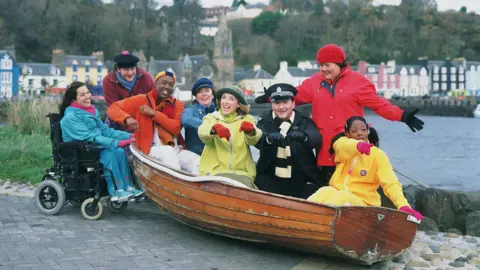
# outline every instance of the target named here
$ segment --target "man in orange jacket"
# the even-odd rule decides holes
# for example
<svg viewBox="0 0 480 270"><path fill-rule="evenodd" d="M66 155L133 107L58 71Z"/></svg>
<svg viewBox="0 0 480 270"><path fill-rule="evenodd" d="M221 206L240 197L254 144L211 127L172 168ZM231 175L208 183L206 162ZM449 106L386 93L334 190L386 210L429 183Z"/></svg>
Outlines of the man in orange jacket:
<svg viewBox="0 0 480 270"><path fill-rule="evenodd" d="M393 105L386 99L377 95L375 87L371 82L360 73L350 69L350 65L346 61L346 56L342 48L331 43L319 49L316 57L320 67L320 71L304 81L297 88L298 92L294 99L297 105L312 103L312 118L323 137L322 147L317 156L317 164L322 170L324 185L328 185L331 176L335 170L335 164L333 156L329 151L332 138L337 134L343 131L344 121L353 116L364 116L364 107L369 107L377 114L388 120L405 122L413 132L423 129L424 122L414 116L419 110L403 110Z"/></svg>
<svg viewBox="0 0 480 270"><path fill-rule="evenodd" d="M181 128L181 124L180 120L184 109L184 104L171 96L174 89L176 79L173 73L166 71L162 71L155 76L155 87L147 94L142 94L130 97L113 103L107 111L109 118L118 123L128 127L135 131L136 144L138 149L148 155L152 146L155 142L160 145L176 146L175 140L178 139L178 144L184 144L180 134ZM153 134L158 134L157 138Z"/></svg>

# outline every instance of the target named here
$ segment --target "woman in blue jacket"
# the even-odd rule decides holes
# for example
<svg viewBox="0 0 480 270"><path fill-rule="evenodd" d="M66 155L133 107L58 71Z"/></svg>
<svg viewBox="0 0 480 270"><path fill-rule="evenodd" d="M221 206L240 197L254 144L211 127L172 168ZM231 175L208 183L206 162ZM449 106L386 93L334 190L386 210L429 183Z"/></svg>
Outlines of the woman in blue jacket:
<svg viewBox="0 0 480 270"><path fill-rule="evenodd" d="M192 105L184 110L180 121L185 129L185 137L187 149L199 155L201 155L205 145L200 139L198 135L198 129L202 122L204 116L215 111L216 109L213 101L214 95L214 87L212 82L207 78L201 78L195 82L192 88L192 95L196 97Z"/></svg>
<svg viewBox="0 0 480 270"><path fill-rule="evenodd" d="M94 142L106 148L100 152L100 161L104 167L112 172L117 187L116 191L113 182L112 177L109 173L105 173L105 178L110 196L112 201L125 201L134 196L140 196L144 191L134 189L132 182L126 154L122 147L126 146L135 140L130 133L116 130L110 128L101 121L98 110L91 104L91 95L85 84L81 82L73 82L66 90L64 98L60 107L62 138L64 142L68 142L76 140Z"/></svg>

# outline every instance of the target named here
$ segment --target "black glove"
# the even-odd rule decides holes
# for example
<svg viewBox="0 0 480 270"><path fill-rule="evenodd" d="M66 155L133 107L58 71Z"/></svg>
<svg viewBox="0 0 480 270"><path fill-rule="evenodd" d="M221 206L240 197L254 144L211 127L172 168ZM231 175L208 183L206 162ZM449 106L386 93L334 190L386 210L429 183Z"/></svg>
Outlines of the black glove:
<svg viewBox="0 0 480 270"><path fill-rule="evenodd" d="M283 145L284 145L285 141L285 139L282 134L281 134L278 132L271 132L273 133L268 133L267 138L268 142L272 144Z"/></svg>
<svg viewBox="0 0 480 270"><path fill-rule="evenodd" d="M287 134L287 140L290 141L296 141L302 143L306 142L308 139L307 135L304 131L300 130L293 130Z"/></svg>
<svg viewBox="0 0 480 270"><path fill-rule="evenodd" d="M415 114L420 110L418 109L407 109L403 112L402 116L401 121L405 123L412 131L413 132L419 131L423 129L424 122L415 116Z"/></svg>

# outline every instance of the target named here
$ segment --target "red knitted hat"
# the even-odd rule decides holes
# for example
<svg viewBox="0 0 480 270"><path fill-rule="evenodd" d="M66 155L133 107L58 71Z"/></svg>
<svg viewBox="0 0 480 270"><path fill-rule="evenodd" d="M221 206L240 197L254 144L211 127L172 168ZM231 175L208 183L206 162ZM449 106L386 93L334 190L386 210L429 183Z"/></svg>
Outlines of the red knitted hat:
<svg viewBox="0 0 480 270"><path fill-rule="evenodd" d="M328 44L319 49L317 53L316 58L318 63L326 63L328 62L341 64L342 63L346 60L346 55L342 48L334 44Z"/></svg>

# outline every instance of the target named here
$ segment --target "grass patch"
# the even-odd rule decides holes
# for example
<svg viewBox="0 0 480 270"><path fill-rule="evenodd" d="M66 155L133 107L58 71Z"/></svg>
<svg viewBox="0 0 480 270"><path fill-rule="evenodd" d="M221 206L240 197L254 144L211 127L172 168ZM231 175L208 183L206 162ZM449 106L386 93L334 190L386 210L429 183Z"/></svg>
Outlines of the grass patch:
<svg viewBox="0 0 480 270"><path fill-rule="evenodd" d="M1 166L0 173L0 179L7 179L13 181L22 182L39 183L45 173L45 170L53 165L53 160L51 156L51 143L48 135L42 133L34 134L23 134L11 127L7 126L0 126L0 162Z"/></svg>
<svg viewBox="0 0 480 270"><path fill-rule="evenodd" d="M46 115L50 113L57 113L59 101L51 98L42 97L44 98L29 100L17 100L9 103L7 109L7 118L8 124L21 134L49 134L50 129L49 126L49 121Z"/></svg>

